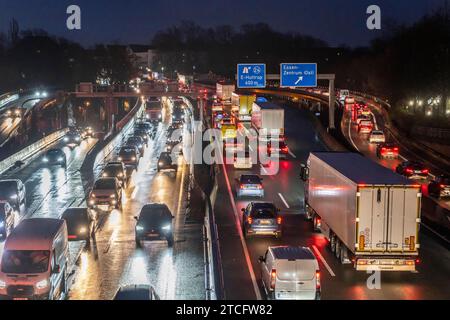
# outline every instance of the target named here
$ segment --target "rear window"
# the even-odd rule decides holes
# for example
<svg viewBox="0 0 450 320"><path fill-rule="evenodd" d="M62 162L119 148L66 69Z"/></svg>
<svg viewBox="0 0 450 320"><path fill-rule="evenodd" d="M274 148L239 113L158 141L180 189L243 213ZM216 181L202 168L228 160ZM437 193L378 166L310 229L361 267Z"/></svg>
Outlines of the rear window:
<svg viewBox="0 0 450 320"><path fill-rule="evenodd" d="M271 219L276 217L276 211L273 205L258 205L253 207L251 213L251 217L259 219Z"/></svg>
<svg viewBox="0 0 450 320"><path fill-rule="evenodd" d="M125 149L121 149L120 154L123 155L134 155L136 151L135 150L134 148L123 148Z"/></svg>
<svg viewBox="0 0 450 320"><path fill-rule="evenodd" d="M94 186L94 189L115 189L116 186L115 181L114 179L101 179L96 182Z"/></svg>
<svg viewBox="0 0 450 320"><path fill-rule="evenodd" d="M241 179L241 183L244 184L259 184L261 183L261 179L257 176L252 176L248 175L250 176L242 176Z"/></svg>
<svg viewBox="0 0 450 320"><path fill-rule="evenodd" d="M49 150L47 153L50 155L57 155L61 153L61 151L59 150Z"/></svg>

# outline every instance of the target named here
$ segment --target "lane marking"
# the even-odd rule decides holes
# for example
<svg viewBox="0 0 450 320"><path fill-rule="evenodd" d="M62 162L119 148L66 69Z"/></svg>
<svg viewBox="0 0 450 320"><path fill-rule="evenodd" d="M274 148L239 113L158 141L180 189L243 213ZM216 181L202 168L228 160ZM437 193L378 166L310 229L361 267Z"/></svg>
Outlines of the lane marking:
<svg viewBox="0 0 450 320"><path fill-rule="evenodd" d="M335 274L324 258L321 254L318 249L314 244L312 247L317 256L321 261L324 265L332 277L333 277L337 276Z"/></svg>
<svg viewBox="0 0 450 320"><path fill-rule="evenodd" d="M257 282L255 274L248 249L247 245L243 236L242 228L238 212L231 188L230 182L228 177L228 173L227 173L225 164L222 163L223 170L226 183L229 195L230 201L231 202L235 217L235 221L238 232L243 249L247 265L251 278L254 290L257 300L262 300L262 298Z"/></svg>
<svg viewBox="0 0 450 320"><path fill-rule="evenodd" d="M354 141L352 137L351 130L351 119L349 119L348 124L348 135L350 140L352 144L358 152L360 152L359 148L357 146Z"/></svg>
<svg viewBox="0 0 450 320"><path fill-rule="evenodd" d="M267 176L268 172L262 164L260 165L261 167L261 169Z"/></svg>
<svg viewBox="0 0 450 320"><path fill-rule="evenodd" d="M295 154L289 149L288 150L289 154L294 158L296 159L297 158Z"/></svg>
<svg viewBox="0 0 450 320"><path fill-rule="evenodd" d="M281 193L278 193L278 194L285 206L289 209L290 209L290 207L286 200Z"/></svg>

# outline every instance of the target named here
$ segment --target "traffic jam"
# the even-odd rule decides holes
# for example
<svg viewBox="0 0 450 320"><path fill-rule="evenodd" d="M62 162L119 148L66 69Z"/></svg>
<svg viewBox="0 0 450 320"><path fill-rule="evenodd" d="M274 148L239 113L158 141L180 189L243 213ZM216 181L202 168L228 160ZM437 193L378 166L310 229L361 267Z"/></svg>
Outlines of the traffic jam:
<svg viewBox="0 0 450 320"><path fill-rule="evenodd" d="M58 218L39 218L30 217L25 184L19 179L0 180L0 236L2 241L0 283L0 299L22 300L37 299L50 300L67 299L71 283L77 279L69 278L75 273L77 261L84 251L96 245L98 234L110 217L117 211L123 211L131 181L139 173L141 161L149 150L150 142L159 137L163 129L167 137L164 148L157 158L157 175L166 175L173 180L177 177L178 167L178 156L182 153L183 127L188 119L186 106L181 98L170 98L164 104L160 98L150 98L144 105L144 113L137 117L119 144L114 144L114 151L104 159L83 202L85 206L68 206ZM166 243L168 248L172 248L174 244L174 216L166 203L146 203L139 211L134 213L134 236L136 248L142 248L145 242L156 241ZM92 127L70 127L58 145L50 148L34 161L41 170L60 170L69 171L69 157L71 152L80 153L80 148L88 143L94 147L96 134ZM136 287L120 286L112 298L117 300L142 299L160 299L152 286L140 285ZM178 132L176 141L170 140L174 132ZM172 153L174 146L180 148L178 152ZM178 154L175 158L171 154Z"/></svg>

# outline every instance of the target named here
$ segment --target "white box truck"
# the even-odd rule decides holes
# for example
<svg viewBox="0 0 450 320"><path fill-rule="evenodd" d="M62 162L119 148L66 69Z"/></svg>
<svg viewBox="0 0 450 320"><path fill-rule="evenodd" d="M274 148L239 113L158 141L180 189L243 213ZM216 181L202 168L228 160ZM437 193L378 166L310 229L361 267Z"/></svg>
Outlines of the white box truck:
<svg viewBox="0 0 450 320"><path fill-rule="evenodd" d="M402 271L414 271L418 258L421 203L421 189L419 185L356 153L312 152L306 164L301 167L301 177L305 184L305 206L307 218L313 220L314 230L322 232L329 241L330 249L342 263L353 263L357 270Z"/></svg>
<svg viewBox="0 0 450 320"><path fill-rule="evenodd" d="M225 82L218 82L216 86L217 96L217 98L225 104L231 104L232 96L232 95L235 90L236 89L234 84Z"/></svg>
<svg viewBox="0 0 450 320"><path fill-rule="evenodd" d="M283 109L277 105L270 102L254 102L252 108L252 126L257 132L260 138L266 136L270 140L284 140L284 123L285 118L284 109Z"/></svg>

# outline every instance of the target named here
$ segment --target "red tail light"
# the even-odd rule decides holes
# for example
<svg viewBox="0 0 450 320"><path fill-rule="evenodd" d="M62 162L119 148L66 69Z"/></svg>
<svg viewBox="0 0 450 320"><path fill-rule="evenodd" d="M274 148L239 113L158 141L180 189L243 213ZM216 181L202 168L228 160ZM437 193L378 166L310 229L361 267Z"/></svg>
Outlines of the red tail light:
<svg viewBox="0 0 450 320"><path fill-rule="evenodd" d="M320 290L321 286L320 276L320 272L318 270L316 273L316 290Z"/></svg>
<svg viewBox="0 0 450 320"><path fill-rule="evenodd" d="M276 280L276 269L272 269L271 271L271 275L270 288L271 290L275 290Z"/></svg>
<svg viewBox="0 0 450 320"><path fill-rule="evenodd" d="M277 224L280 225L282 224L282 217L278 217L277 220Z"/></svg>
<svg viewBox="0 0 450 320"><path fill-rule="evenodd" d="M416 259L415 262L417 264L419 264L421 262L420 259Z"/></svg>
<svg viewBox="0 0 450 320"><path fill-rule="evenodd" d="M262 185L258 185L257 187L260 191L261 190L263 189Z"/></svg>
<svg viewBox="0 0 450 320"><path fill-rule="evenodd" d="M446 186L442 184L438 187L443 188L447 187Z"/></svg>
<svg viewBox="0 0 450 320"><path fill-rule="evenodd" d="M287 147L283 147L285 148L282 148L282 152L287 153L288 152L288 148Z"/></svg>
<svg viewBox="0 0 450 320"><path fill-rule="evenodd" d="M396 152L400 151L399 150L398 146L397 148L396 146L393 150Z"/></svg>
<svg viewBox="0 0 450 320"><path fill-rule="evenodd" d="M413 170L409 168L407 168L406 171L408 173L413 173Z"/></svg>
<svg viewBox="0 0 450 320"><path fill-rule="evenodd" d="M244 189L244 185L241 184L240 187L241 190Z"/></svg>
<svg viewBox="0 0 450 320"><path fill-rule="evenodd" d="M429 170L428 169L424 169L423 168L422 173L427 174L429 173Z"/></svg>
<svg viewBox="0 0 450 320"><path fill-rule="evenodd" d="M247 218L247 223L251 225L253 223L253 219L250 217Z"/></svg>

